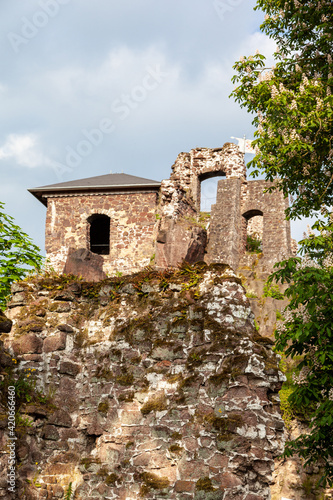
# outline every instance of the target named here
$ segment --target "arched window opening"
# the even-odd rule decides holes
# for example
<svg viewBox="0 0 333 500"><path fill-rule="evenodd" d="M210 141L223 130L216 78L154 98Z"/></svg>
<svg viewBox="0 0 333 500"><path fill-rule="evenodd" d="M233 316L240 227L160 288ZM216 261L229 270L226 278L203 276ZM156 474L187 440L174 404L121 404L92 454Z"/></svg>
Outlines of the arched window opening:
<svg viewBox="0 0 333 500"><path fill-rule="evenodd" d="M108 255L110 252L110 218L106 215L100 214L96 214L89 217L88 221L90 225L89 234L90 248L91 252L102 255Z"/></svg>
<svg viewBox="0 0 333 500"><path fill-rule="evenodd" d="M262 253L263 227L263 213L259 210L252 210L243 215L245 222L244 234L245 246L245 251L252 253Z"/></svg>
<svg viewBox="0 0 333 500"><path fill-rule="evenodd" d="M221 171L219 172L210 172L203 174L200 178L200 212L210 214L212 205L216 203L218 184L219 180L225 179L225 174Z"/></svg>

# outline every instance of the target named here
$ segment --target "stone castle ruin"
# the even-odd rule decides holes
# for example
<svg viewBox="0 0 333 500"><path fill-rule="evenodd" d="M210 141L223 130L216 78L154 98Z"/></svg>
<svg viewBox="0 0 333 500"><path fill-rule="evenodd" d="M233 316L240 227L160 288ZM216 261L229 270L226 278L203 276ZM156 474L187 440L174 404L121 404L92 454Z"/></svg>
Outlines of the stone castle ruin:
<svg viewBox="0 0 333 500"><path fill-rule="evenodd" d="M288 202L281 191L264 192L272 184L262 180L247 181L244 155L234 143L226 143L221 149L198 148L178 155L169 179L159 182L125 174L110 174L36 188L28 190L47 207L46 226L46 252L51 266L58 272L79 272L78 261L93 258L93 267L99 266L100 272L94 275L99 279L117 272L128 273L136 272L153 263L159 268L172 267L185 260L191 263L202 261L209 263L228 263L233 269L237 269L245 253L247 234L259 232L262 237L263 262L269 269L276 262L291 254L290 222L286 221L284 212ZM216 203L212 207L209 224L204 222L200 214L201 183L205 180L217 176L225 177L218 184ZM84 276L89 278L93 275L88 274L85 266Z"/></svg>
<svg viewBox="0 0 333 500"><path fill-rule="evenodd" d="M198 148L178 156L169 179L158 182L124 174L111 174L36 188L29 191L47 207L46 226L46 248L48 260L57 273L45 273L14 284L5 317L0 314L0 374L7 387L20 380L28 392L20 395L17 404L15 492L8 490L8 451L0 453L0 498L6 500L106 499L135 500L143 499L198 500L280 500L282 489L277 495L271 488L275 459L283 450L285 437L278 394L284 379L270 339L261 336L254 319L252 303L235 271L247 265L246 242L248 235L259 234L262 241L260 265L263 272L269 271L274 263L291 253L290 226L283 216L287 203L280 191L264 192L271 185L264 181L247 181L244 157L235 144L229 143L218 149ZM216 176L224 178L218 182L216 201L209 214L200 211L202 182ZM3 451L10 442L7 425L7 403L5 395L0 401L0 443ZM275 315L270 296L266 303Z"/></svg>

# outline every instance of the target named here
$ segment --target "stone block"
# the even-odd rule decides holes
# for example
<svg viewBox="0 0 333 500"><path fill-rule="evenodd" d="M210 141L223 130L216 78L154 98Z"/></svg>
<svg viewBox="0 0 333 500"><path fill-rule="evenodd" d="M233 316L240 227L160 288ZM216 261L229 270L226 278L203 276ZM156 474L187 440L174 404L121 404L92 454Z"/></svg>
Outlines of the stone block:
<svg viewBox="0 0 333 500"><path fill-rule="evenodd" d="M50 337L47 337L44 341L43 351L46 353L52 352L60 350L64 350L66 347L66 340L67 336L65 332L59 332L54 335Z"/></svg>
<svg viewBox="0 0 333 500"><path fill-rule="evenodd" d="M25 292L27 290L27 286L25 284L18 282L16 282L11 285L11 290L12 294L16 294L21 292Z"/></svg>
<svg viewBox="0 0 333 500"><path fill-rule="evenodd" d="M56 301L52 303L49 308L51 312L64 313L71 311L71 303L66 301L60 301L56 302Z"/></svg>
<svg viewBox="0 0 333 500"><path fill-rule="evenodd" d="M4 342L0 341L0 367L3 368L13 366L14 362L13 363L12 357L9 353L5 352L3 348L3 343Z"/></svg>
<svg viewBox="0 0 333 500"><path fill-rule="evenodd" d="M9 308L12 308L25 305L26 301L26 294L23 292L18 292L20 293L15 293L12 297L8 305Z"/></svg>
<svg viewBox="0 0 333 500"><path fill-rule="evenodd" d="M166 235L157 243L155 263L159 267L166 267L170 266L175 267L184 260L191 264L204 260L204 256L207 238L206 230L193 224L188 221L180 221L168 220L164 222L165 228L160 233Z"/></svg>
<svg viewBox="0 0 333 500"><path fill-rule="evenodd" d="M182 460L179 464L179 468L180 478L183 480L197 480L200 478L205 477L209 475L209 466L202 461L184 461Z"/></svg>
<svg viewBox="0 0 333 500"><path fill-rule="evenodd" d="M66 427L70 428L72 425L72 421L71 417L68 412L65 411L61 409L58 409L53 413L49 416L48 421L49 424L53 424L53 425L62 427Z"/></svg>
<svg viewBox="0 0 333 500"><path fill-rule="evenodd" d="M79 373L81 369L79 365L68 361L65 361L60 363L59 373L67 374L74 377Z"/></svg>
<svg viewBox="0 0 333 500"><path fill-rule="evenodd" d="M13 350L15 355L26 354L38 354L42 353L43 344L43 340L34 333L30 333L20 337L13 342Z"/></svg>
<svg viewBox="0 0 333 500"><path fill-rule="evenodd" d="M56 441L60 439L59 433L56 427L52 425L46 425L43 430L42 435L46 440Z"/></svg>
<svg viewBox="0 0 333 500"><path fill-rule="evenodd" d="M84 248L80 248L80 249L73 251L68 255L64 270L64 274L72 274L83 278L88 281L99 281L105 279L106 275L103 270L103 265L104 261L102 256L94 253Z"/></svg>
<svg viewBox="0 0 333 500"><path fill-rule="evenodd" d="M221 483L221 487L226 489L227 488L233 488L241 485L242 484L242 480L238 476L234 474L229 472L222 473L220 479Z"/></svg>
<svg viewBox="0 0 333 500"><path fill-rule="evenodd" d="M186 492L190 493L193 493L195 489L195 482L189 481L185 481L178 480L175 484L175 491L178 493Z"/></svg>
<svg viewBox="0 0 333 500"><path fill-rule="evenodd" d="M61 291L57 291L53 297L51 297L55 300L60 301L69 301L71 302L75 300L75 294L68 290L59 290Z"/></svg>
<svg viewBox="0 0 333 500"><path fill-rule="evenodd" d="M59 331L67 333L73 333L74 331L74 330L70 325L66 324L59 324L57 327Z"/></svg>
<svg viewBox="0 0 333 500"><path fill-rule="evenodd" d="M0 333L8 333L11 331L12 325L12 321L6 317L4 313L0 310Z"/></svg>

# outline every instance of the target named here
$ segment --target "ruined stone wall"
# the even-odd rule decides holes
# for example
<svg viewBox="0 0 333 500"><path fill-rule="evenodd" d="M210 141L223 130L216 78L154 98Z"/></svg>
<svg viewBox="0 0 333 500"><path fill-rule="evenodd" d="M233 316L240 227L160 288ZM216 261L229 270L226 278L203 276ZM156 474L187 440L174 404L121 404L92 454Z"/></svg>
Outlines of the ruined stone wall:
<svg viewBox="0 0 333 500"><path fill-rule="evenodd" d="M117 272L134 272L148 265L154 252L154 244L156 225L156 217L155 217L157 198L156 192L133 192L129 193L106 194L48 198L48 204L46 222L46 252L51 265L57 272L62 272L70 249L75 250L80 248L89 249L89 225L87 218L93 214L104 214L110 216L110 255L103 255L104 264L103 271L110 274Z"/></svg>
<svg viewBox="0 0 333 500"><path fill-rule="evenodd" d="M224 262L229 264L233 269L237 269L238 265L242 238L242 225L240 204L241 200L241 187L242 183L241 179L233 178L219 181L218 187L216 204L212 206L209 239L206 258L207 262Z"/></svg>
<svg viewBox="0 0 333 500"><path fill-rule="evenodd" d="M282 191L276 190L270 193L264 191L273 184L262 180L255 180L247 183L247 192L246 197L243 201L241 207L242 215L250 214L258 210L262 212L263 218L262 250L266 264L271 266L280 261L292 255L291 244L290 221L285 220L285 210L288 206L288 199L285 198Z"/></svg>
<svg viewBox="0 0 333 500"><path fill-rule="evenodd" d="M94 284L47 276L14 286L9 314L14 323L11 332L2 335L5 347L13 356L12 369L26 377L35 375L38 393L22 403L20 415L31 423L17 426L17 496L10 496L6 488L6 453L0 456L0 497L5 499L54 500L63 496L71 481L75 500L157 498L209 500L269 500L274 457L283 450L283 423L279 414L277 393L282 379L269 343L258 335L254 327L254 318L240 281L227 266L185 266L178 271L161 273L146 271L134 276L111 279ZM3 407L0 422L3 450L8 440Z"/></svg>
<svg viewBox="0 0 333 500"><path fill-rule="evenodd" d="M292 255L290 231L290 222L285 220L285 211L288 202L281 191L276 190L271 193L264 191L273 184L262 180L246 182L246 190L241 179L228 179L219 181L216 204L212 207L209 239L206 258L207 262L227 262L235 271L246 257L245 251L247 228L247 222L252 216L262 214L263 218L262 237L262 244L263 262L271 270L274 264Z"/></svg>
<svg viewBox="0 0 333 500"><path fill-rule="evenodd" d="M218 175L225 175L227 180L233 177L240 178L243 183L246 176L246 168L243 155L235 144L227 143L221 148L196 148L187 153L180 153L172 167L170 179L162 181L160 192L160 201L158 211L161 216L156 251L156 265L160 267L173 266L185 259L192 263L203 260L207 238L206 229L198 223L200 212L200 185L203 180ZM228 216L233 220L234 207L230 206L231 212ZM227 250L223 249L224 254L230 255ZM228 250L232 249L233 243ZM208 257L207 261L212 262Z"/></svg>
<svg viewBox="0 0 333 500"><path fill-rule="evenodd" d="M223 147L214 149L208 148L199 148L193 149L188 153L180 153L172 167L172 172L169 180L162 181L161 190L161 203L163 215L174 217L180 215L187 211L182 205L182 201L189 203L190 198L194 212L200 212L200 181L216 175L225 175L227 178L234 177L246 179L246 166L244 160L244 156L239 150L238 146L233 143L225 143ZM187 194L182 196L181 193Z"/></svg>

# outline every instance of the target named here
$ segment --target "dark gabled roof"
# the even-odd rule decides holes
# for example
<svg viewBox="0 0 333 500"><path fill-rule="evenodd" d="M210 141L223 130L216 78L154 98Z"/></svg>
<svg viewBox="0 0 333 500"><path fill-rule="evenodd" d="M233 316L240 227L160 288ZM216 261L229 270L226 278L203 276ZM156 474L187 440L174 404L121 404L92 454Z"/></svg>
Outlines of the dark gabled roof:
<svg viewBox="0 0 333 500"><path fill-rule="evenodd" d="M134 176L122 173L117 173L113 174L109 174L71 181L34 188L27 190L31 193L40 201L45 205L47 204L47 196L64 193L87 193L97 191L106 191L104 192L115 191L133 190L149 189L158 190L161 184L160 182L153 180Z"/></svg>

